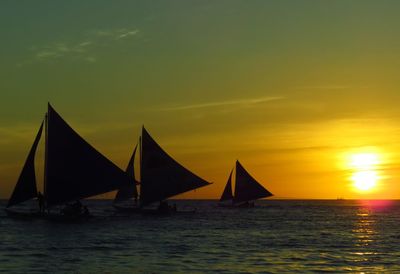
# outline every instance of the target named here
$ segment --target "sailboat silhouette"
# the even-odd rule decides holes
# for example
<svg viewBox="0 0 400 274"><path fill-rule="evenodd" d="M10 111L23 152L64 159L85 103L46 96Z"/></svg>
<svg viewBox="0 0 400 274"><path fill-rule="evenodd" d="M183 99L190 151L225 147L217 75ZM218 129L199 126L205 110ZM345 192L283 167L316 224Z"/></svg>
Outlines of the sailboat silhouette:
<svg viewBox="0 0 400 274"><path fill-rule="evenodd" d="M170 213L172 209L165 204L165 200L169 198L185 192L212 184L193 173L184 167L167 154L150 135L144 127L142 127L142 135L139 140L140 156L140 183L134 179L136 183L132 183L129 187L123 187L118 191L114 200L114 207L120 211L131 212L139 212L143 213L150 212L154 212L154 210L147 210L144 208L158 201L160 204L156 212ZM137 149L136 145L126 170L132 178L135 178L134 169L135 156ZM133 206L123 206L120 202L134 198L136 201L139 196L139 202ZM137 185L140 185L140 194L138 196Z"/></svg>
<svg viewBox="0 0 400 274"><path fill-rule="evenodd" d="M15 187L6 207L6 211L9 216L39 217L49 219L67 220L72 219L79 219L86 216L80 216L80 214L68 215L60 213L50 213L51 209L55 206L101 194L118 189L131 184L132 179L123 171L94 148L73 130L52 107L49 103L48 110L44 120L41 125L35 139ZM35 169L35 158L36 152L43 130L45 125L45 155L44 178L44 197L46 204L46 212L40 212L36 210L24 211L20 211L12 208L28 200L38 197Z"/></svg>
<svg viewBox="0 0 400 274"><path fill-rule="evenodd" d="M236 162L236 167L235 190L233 195L232 190L232 179L233 169L231 172L221 197L220 200L219 206L224 207L253 207L255 200L272 196L274 195L271 193L252 177L244 168L238 160ZM226 201L230 201L230 203L226 203Z"/></svg>

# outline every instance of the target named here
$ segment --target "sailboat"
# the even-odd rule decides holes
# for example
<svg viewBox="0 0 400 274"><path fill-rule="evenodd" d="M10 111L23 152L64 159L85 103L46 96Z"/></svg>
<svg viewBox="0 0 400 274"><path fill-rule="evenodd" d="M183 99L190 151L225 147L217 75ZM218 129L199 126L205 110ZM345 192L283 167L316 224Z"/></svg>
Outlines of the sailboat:
<svg viewBox="0 0 400 274"><path fill-rule="evenodd" d="M250 175L244 168L238 160L236 162L235 190L233 196L232 189L232 181L233 169L231 172L221 197L220 200L219 206L224 207L254 207L254 201L258 199L269 197L273 195Z"/></svg>
<svg viewBox="0 0 400 274"><path fill-rule="evenodd" d="M21 216L60 219L79 218L82 216L68 216L62 213L50 213L55 206L64 205L70 202L75 201L115 190L131 184L132 179L122 170L105 157L88 143L71 128L53 108L49 103L48 110L42 122L19 177L5 210L9 216ZM43 194L46 205L46 211L31 210L27 211L18 211L18 205L35 198L39 198L36 181L35 166L35 157L38 145L45 127L45 148Z"/></svg>
<svg viewBox="0 0 400 274"><path fill-rule="evenodd" d="M146 129L142 126L142 134L139 140L140 156L140 184L135 178L134 168L135 156L137 149L137 145L134 150L126 171L134 181L130 186L119 189L114 200L114 206L118 211L147 213L148 212L165 213L169 213L175 211L175 207L171 208L165 202L167 199L182 193L212 184L193 173L184 167L167 154L151 136ZM133 206L124 206L121 202L128 200L132 200L132 198L136 201ZM151 210L145 208L159 202L158 210ZM137 185L140 185L140 194L137 189Z"/></svg>

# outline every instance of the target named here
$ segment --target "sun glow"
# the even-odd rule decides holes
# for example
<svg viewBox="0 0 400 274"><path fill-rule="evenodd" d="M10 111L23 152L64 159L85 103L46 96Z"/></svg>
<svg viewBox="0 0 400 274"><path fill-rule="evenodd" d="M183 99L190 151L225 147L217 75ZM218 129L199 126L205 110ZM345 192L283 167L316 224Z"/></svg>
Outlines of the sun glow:
<svg viewBox="0 0 400 274"><path fill-rule="evenodd" d="M363 192L372 191L377 185L379 178L377 170L376 171L377 167L380 163L379 155L375 153L357 153L350 156L349 162L349 166L352 170L352 174L350 178L353 183L354 188L358 191Z"/></svg>
<svg viewBox="0 0 400 274"><path fill-rule="evenodd" d="M379 164L379 160L377 154L369 153L358 153L360 154L355 154L351 156L351 160L350 165L356 169L361 169L363 170L372 168L378 164Z"/></svg>
<svg viewBox="0 0 400 274"><path fill-rule="evenodd" d="M351 178L354 183L355 188L356 188L361 191L367 191L375 187L377 182L378 178L376 171L358 171L353 174Z"/></svg>

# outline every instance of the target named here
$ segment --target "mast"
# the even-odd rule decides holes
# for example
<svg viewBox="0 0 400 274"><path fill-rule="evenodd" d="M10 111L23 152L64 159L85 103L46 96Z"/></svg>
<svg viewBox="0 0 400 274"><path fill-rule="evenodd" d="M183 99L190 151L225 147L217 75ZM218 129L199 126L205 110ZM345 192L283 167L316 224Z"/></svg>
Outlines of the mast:
<svg viewBox="0 0 400 274"><path fill-rule="evenodd" d="M142 157L143 149L142 142L142 138L144 130L144 125L142 125L142 133L140 137L139 135L139 164L140 178L139 183L140 181L139 201L140 208L141 207L143 206L142 199L142 193L143 187L142 189L143 177L142 178L143 170L143 166Z"/></svg>
<svg viewBox="0 0 400 274"><path fill-rule="evenodd" d="M141 170L142 164L142 145L141 143L142 139L140 135L139 138L139 170L139 174L137 182L140 188L140 191L137 191L136 195L136 201L138 200L140 201L141 194L141 190L142 172L142 168Z"/></svg>
<svg viewBox="0 0 400 274"><path fill-rule="evenodd" d="M142 139L140 135L139 138L139 163L140 167L139 169L140 173L139 178L140 176L140 180L137 181L141 182L142 180L142 145L141 141Z"/></svg>
<svg viewBox="0 0 400 274"><path fill-rule="evenodd" d="M46 200L47 196L47 174L48 156L48 117L49 113L47 110L47 112L45 115L45 151L44 164L44 168L43 187L43 194Z"/></svg>

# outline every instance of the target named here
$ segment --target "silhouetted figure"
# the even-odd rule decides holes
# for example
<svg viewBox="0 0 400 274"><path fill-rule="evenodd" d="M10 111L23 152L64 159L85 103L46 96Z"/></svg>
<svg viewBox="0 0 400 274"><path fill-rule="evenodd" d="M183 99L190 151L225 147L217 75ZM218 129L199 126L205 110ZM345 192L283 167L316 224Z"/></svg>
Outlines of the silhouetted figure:
<svg viewBox="0 0 400 274"><path fill-rule="evenodd" d="M80 201L78 200L76 200L74 204L72 206L73 210L73 214L76 215L80 215L82 212L82 207L83 207Z"/></svg>
<svg viewBox="0 0 400 274"><path fill-rule="evenodd" d="M44 213L45 209L45 199L42 193L40 191L37 193L37 197L39 208L40 213Z"/></svg>
<svg viewBox="0 0 400 274"><path fill-rule="evenodd" d="M167 202L165 201L160 201L160 203L158 207L158 210L161 212L165 212L166 214L169 210L169 207Z"/></svg>
<svg viewBox="0 0 400 274"><path fill-rule="evenodd" d="M83 206L83 213L81 213L85 216L89 216L90 214L88 209L87 206Z"/></svg>
<svg viewBox="0 0 400 274"><path fill-rule="evenodd" d="M176 202L175 204L174 202L172 209L175 213L177 210Z"/></svg>
<svg viewBox="0 0 400 274"><path fill-rule="evenodd" d="M74 203L70 204L66 204L64 208L61 211L61 212L63 215L72 216L80 216L82 213L83 207L80 201L78 200L77 199Z"/></svg>

